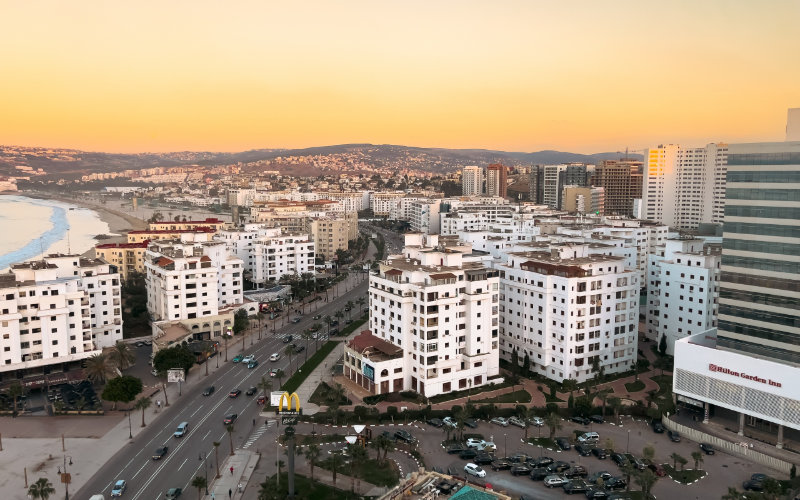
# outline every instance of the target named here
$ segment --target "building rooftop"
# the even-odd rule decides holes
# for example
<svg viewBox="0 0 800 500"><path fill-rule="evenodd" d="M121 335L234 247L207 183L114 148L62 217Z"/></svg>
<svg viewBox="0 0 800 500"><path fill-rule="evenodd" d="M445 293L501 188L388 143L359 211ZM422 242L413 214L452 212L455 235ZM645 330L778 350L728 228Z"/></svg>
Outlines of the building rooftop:
<svg viewBox="0 0 800 500"><path fill-rule="evenodd" d="M142 242L134 243L114 243L100 244L95 246L96 249L105 249L118 248L122 249L131 248L146 248L151 240L143 240Z"/></svg>
<svg viewBox="0 0 800 500"><path fill-rule="evenodd" d="M349 348L358 352L371 360L378 361L401 358L403 355L403 349L380 338L375 336L368 330L364 330L358 335L352 338L347 344Z"/></svg>
<svg viewBox="0 0 800 500"><path fill-rule="evenodd" d="M192 229L185 229L163 230L131 230L126 234L164 234L187 233L194 233L203 232L214 233L217 231L213 228L200 226L202 227L196 227ZM176 222L176 224L184 224L191 223L193 222Z"/></svg>

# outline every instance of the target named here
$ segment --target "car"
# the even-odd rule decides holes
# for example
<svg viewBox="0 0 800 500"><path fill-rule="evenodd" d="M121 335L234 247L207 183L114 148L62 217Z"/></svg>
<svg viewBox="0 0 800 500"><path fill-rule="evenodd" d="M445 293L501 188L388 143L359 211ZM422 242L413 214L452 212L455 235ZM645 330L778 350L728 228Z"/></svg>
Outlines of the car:
<svg viewBox="0 0 800 500"><path fill-rule="evenodd" d="M240 363L244 357L243 355L239 354L232 359L233 364L234 363Z"/></svg>
<svg viewBox="0 0 800 500"><path fill-rule="evenodd" d="M573 465L571 468L564 472L564 476L571 479L577 477L584 477L588 476L588 472L584 466L580 465Z"/></svg>
<svg viewBox="0 0 800 500"><path fill-rule="evenodd" d="M332 336L338 335L339 331L338 328L331 328L329 331L329 335Z"/></svg>
<svg viewBox="0 0 800 500"><path fill-rule="evenodd" d="M660 421L654 420L651 425L652 425L653 432L658 433L664 433L665 429L663 425Z"/></svg>
<svg viewBox="0 0 800 500"><path fill-rule="evenodd" d="M496 451L496 444L490 441L487 441L477 446L479 447L475 448L479 451L493 452Z"/></svg>
<svg viewBox="0 0 800 500"><path fill-rule="evenodd" d="M283 338L283 343L290 343L293 339L293 335L290 334Z"/></svg>
<svg viewBox="0 0 800 500"><path fill-rule="evenodd" d="M616 453L611 455L611 460L620 467L624 467L625 465L629 463L628 460L624 455L619 453Z"/></svg>
<svg viewBox="0 0 800 500"><path fill-rule="evenodd" d="M512 468L512 464L508 461L504 459L499 459L499 460L492 461L491 466L494 471L503 470L509 470Z"/></svg>
<svg viewBox="0 0 800 500"><path fill-rule="evenodd" d="M448 416L449 417L445 417L442 421L443 425L444 425L452 429L453 429L457 428L458 424L457 423L453 418Z"/></svg>
<svg viewBox="0 0 800 500"><path fill-rule="evenodd" d="M395 432L395 437L399 440L409 443L413 443L417 441L416 440L408 431L403 430L399 430Z"/></svg>
<svg viewBox="0 0 800 500"><path fill-rule="evenodd" d="M270 377L276 377L278 373L279 369L275 368L272 368L269 373Z"/></svg>
<svg viewBox="0 0 800 500"><path fill-rule="evenodd" d="M469 448L476 448L481 445L485 443L485 441L481 439L473 438L468 438L466 441L466 446Z"/></svg>
<svg viewBox="0 0 800 500"><path fill-rule="evenodd" d="M209 386L203 391L202 395L205 396L209 396L215 392L215 386Z"/></svg>
<svg viewBox="0 0 800 500"><path fill-rule="evenodd" d="M527 425L524 420L521 419L516 417L510 417L507 422L511 425L519 427L523 429L527 427Z"/></svg>
<svg viewBox="0 0 800 500"><path fill-rule="evenodd" d="M270 357L270 361L273 362L280 360L281 356L279 353L273 353Z"/></svg>
<svg viewBox="0 0 800 500"><path fill-rule="evenodd" d="M487 452L478 452L476 456L472 459L473 463L481 465L485 465L490 464L494 461L494 457Z"/></svg>
<svg viewBox="0 0 800 500"><path fill-rule="evenodd" d="M260 405L265 405L266 403L266 396L264 395L259 395L257 399L257 404Z"/></svg>
<svg viewBox="0 0 800 500"><path fill-rule="evenodd" d="M472 463L469 463L464 466L464 470L467 474L482 478L486 476L486 471L476 464Z"/></svg>
<svg viewBox="0 0 800 500"><path fill-rule="evenodd" d="M459 458L466 460L475 458L478 454L477 450L473 448L467 448L469 449L462 450L459 454Z"/></svg>
<svg viewBox="0 0 800 500"><path fill-rule="evenodd" d="M143 347L145 345L143 341L139 341L135 343L135 346L138 347Z"/></svg>
<svg viewBox="0 0 800 500"><path fill-rule="evenodd" d="M710 444L706 443L700 443L699 446L702 451L707 455L712 455L716 454L714 449Z"/></svg>
<svg viewBox="0 0 800 500"><path fill-rule="evenodd" d="M604 487L608 490L621 490L627 488L627 483L625 479L621 477L612 477L604 482Z"/></svg>
<svg viewBox="0 0 800 500"><path fill-rule="evenodd" d="M258 364L259 364L257 360L254 360L246 364L248 369L252 369L258 366Z"/></svg>
<svg viewBox="0 0 800 500"><path fill-rule="evenodd" d="M585 493L588 489L587 483L582 480L571 480L563 485L564 492L568 494L581 493Z"/></svg>
<svg viewBox="0 0 800 500"><path fill-rule="evenodd" d="M353 320L348 318L345 322L346 325L352 324L353 322Z"/></svg>
<svg viewBox="0 0 800 500"><path fill-rule="evenodd" d="M226 425L230 425L234 423L238 417L238 414L233 413L228 415L224 417L223 422Z"/></svg>
<svg viewBox="0 0 800 500"><path fill-rule="evenodd" d="M543 418L536 416L535 416L529 419L530 424L537 427L541 427L545 425L545 422Z"/></svg>
<svg viewBox="0 0 800 500"><path fill-rule="evenodd" d="M601 424L605 422L604 417L601 415L590 415L589 418L592 422Z"/></svg>
<svg viewBox="0 0 800 500"><path fill-rule="evenodd" d="M759 481L750 479L742 483L742 489L745 491L752 491L759 492L763 491L764 487L763 481Z"/></svg>
<svg viewBox="0 0 800 500"><path fill-rule="evenodd" d="M585 495L587 499L604 499L608 498L608 494L605 490L598 486L594 486L586 489Z"/></svg>
<svg viewBox="0 0 800 500"><path fill-rule="evenodd" d="M586 479L586 481L591 484L597 484L598 480L606 481L612 478L612 474L606 471L599 471L589 475Z"/></svg>
<svg viewBox="0 0 800 500"><path fill-rule="evenodd" d="M473 429L477 428L477 422L475 419L469 418L464 421L464 425L468 427Z"/></svg>
<svg viewBox="0 0 800 500"><path fill-rule="evenodd" d="M329 326L334 327L338 326L339 325L339 321L338 320L334 320L329 323Z"/></svg>
<svg viewBox="0 0 800 500"><path fill-rule="evenodd" d="M168 451L168 447L166 446L162 446L164 447L157 448L152 457L153 460L159 460L164 457L167 453Z"/></svg>
<svg viewBox="0 0 800 500"><path fill-rule="evenodd" d="M290 321L295 324L296 324L302 321L302 318L300 317L295 317Z"/></svg>
<svg viewBox="0 0 800 500"><path fill-rule="evenodd" d="M182 437L188 432L189 424L188 422L183 422L181 423L180 423L173 435L176 438L180 438Z"/></svg>
<svg viewBox="0 0 800 500"><path fill-rule="evenodd" d="M510 471L513 476L522 475L529 475L532 469L528 466L524 464L518 464L511 467Z"/></svg>
<svg viewBox="0 0 800 500"><path fill-rule="evenodd" d="M668 438L673 442L680 442L681 438L679 432L671 430L668 430L667 433Z"/></svg>
<svg viewBox="0 0 800 500"><path fill-rule="evenodd" d="M303 352L305 350L305 346L301 345L298 345L294 347L294 351L296 354L299 353Z"/></svg>
<svg viewBox="0 0 800 500"><path fill-rule="evenodd" d="M587 418L582 416L577 416L577 415L570 418L570 421L584 425L588 425L592 422Z"/></svg>
<svg viewBox="0 0 800 500"><path fill-rule="evenodd" d="M313 320L317 320L321 319L321 315L317 314L312 317Z"/></svg>
<svg viewBox="0 0 800 500"><path fill-rule="evenodd" d="M144 344L147 346L151 346L152 344L152 340L151 340L147 339L149 340L144 340Z"/></svg>
<svg viewBox="0 0 800 500"><path fill-rule="evenodd" d="M764 481L767 479L771 479L769 478L771 477L766 474L762 473L755 473L751 475L750 480L757 481Z"/></svg>
<svg viewBox="0 0 800 500"><path fill-rule="evenodd" d="M556 438L556 443L561 450L565 451L571 449L571 446L568 439L563 437L558 437L560 438Z"/></svg>
<svg viewBox="0 0 800 500"><path fill-rule="evenodd" d="M240 395L242 391L241 390L237 388L229 392L229 398L236 398Z"/></svg>
<svg viewBox="0 0 800 500"><path fill-rule="evenodd" d="M459 444L451 444L446 447L446 452L449 454L459 454L467 449L463 445Z"/></svg>
<svg viewBox="0 0 800 500"><path fill-rule="evenodd" d="M544 480L544 485L550 488L561 486L567 482L567 479L562 476L558 475L548 475Z"/></svg>
<svg viewBox="0 0 800 500"><path fill-rule="evenodd" d="M513 463L527 463L532 457L524 453L516 453L507 459Z"/></svg>
<svg viewBox="0 0 800 500"><path fill-rule="evenodd" d="M554 459L550 457L543 456L536 458L532 459L528 462L530 462L534 468L546 467L554 463Z"/></svg>
<svg viewBox="0 0 800 500"><path fill-rule="evenodd" d="M666 472L663 466L654 462L650 461L647 462L650 462L646 464L649 469L658 477L664 477L666 476Z"/></svg>
<svg viewBox="0 0 800 500"><path fill-rule="evenodd" d="M490 423L491 423L506 427L509 425L508 420L502 417L496 417L492 419L491 418Z"/></svg>
<svg viewBox="0 0 800 500"><path fill-rule="evenodd" d="M543 480L552 473L545 468L541 467L539 468L535 468L531 470L530 476L531 480L538 481Z"/></svg>
<svg viewBox="0 0 800 500"><path fill-rule="evenodd" d="M181 496L182 490L181 488L171 488L166 492L165 496L165 500L175 500Z"/></svg>
<svg viewBox="0 0 800 500"><path fill-rule="evenodd" d="M643 460L636 457L633 454L627 453L623 455L626 457L630 464L634 466L638 470L643 470L647 468L646 464Z"/></svg>
<svg viewBox="0 0 800 500"><path fill-rule="evenodd" d="M560 473L569 469L570 468L570 464L564 461L556 461L546 468L552 473Z"/></svg>
<svg viewBox="0 0 800 500"><path fill-rule="evenodd" d="M258 388L254 386L250 387L250 389L249 387L245 393L247 396L251 396L255 394L258 392Z"/></svg>
<svg viewBox="0 0 800 500"><path fill-rule="evenodd" d="M444 425L441 419L437 418L431 418L427 420L427 423L432 426L437 428L441 428Z"/></svg>
<svg viewBox="0 0 800 500"><path fill-rule="evenodd" d="M117 480L114 485L111 491L111 497L120 497L125 491L127 487L127 484L125 480Z"/></svg>
<svg viewBox="0 0 800 500"><path fill-rule="evenodd" d="M603 448L593 448L592 450L592 454L599 459L606 459L608 455L607 450Z"/></svg>
<svg viewBox="0 0 800 500"><path fill-rule="evenodd" d="M584 456L590 456L592 453L592 446L587 444L576 444L574 448L575 448L576 453L577 451L579 455Z"/></svg>
<svg viewBox="0 0 800 500"><path fill-rule="evenodd" d="M241 359L241 363L246 364L251 362L255 360L255 356L253 355L248 355Z"/></svg>

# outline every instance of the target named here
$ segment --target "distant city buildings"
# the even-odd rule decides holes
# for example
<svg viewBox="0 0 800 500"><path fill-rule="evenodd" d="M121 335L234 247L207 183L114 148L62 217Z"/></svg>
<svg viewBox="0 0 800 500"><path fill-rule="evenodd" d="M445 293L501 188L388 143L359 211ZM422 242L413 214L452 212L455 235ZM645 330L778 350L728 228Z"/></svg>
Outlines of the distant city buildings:
<svg viewBox="0 0 800 500"><path fill-rule="evenodd" d="M491 164L486 169L486 189L485 194L488 196L493 196L502 198L506 198L507 194L508 180L508 167L501 164Z"/></svg>
<svg viewBox="0 0 800 500"><path fill-rule="evenodd" d="M634 216L634 201L642 198L642 161L623 159L621 160L606 160L597 165L594 171L591 182L593 186L604 188L605 206L605 213L609 215Z"/></svg>
<svg viewBox="0 0 800 500"><path fill-rule="evenodd" d="M467 166L462 169L462 195L466 196L481 195L483 191L483 169L478 166Z"/></svg>
<svg viewBox="0 0 800 500"><path fill-rule="evenodd" d="M568 185L563 187L563 193L561 199L561 210L571 213L576 213L580 214L593 213L597 215L603 215L605 212L605 197L604 188L600 187L590 187L572 186Z"/></svg>

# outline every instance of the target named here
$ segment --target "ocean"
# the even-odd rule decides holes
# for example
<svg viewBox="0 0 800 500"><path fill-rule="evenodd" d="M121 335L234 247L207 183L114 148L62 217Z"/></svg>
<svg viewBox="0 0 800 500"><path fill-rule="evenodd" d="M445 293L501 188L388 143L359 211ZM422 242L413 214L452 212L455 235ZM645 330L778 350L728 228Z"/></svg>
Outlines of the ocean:
<svg viewBox="0 0 800 500"><path fill-rule="evenodd" d="M98 243L94 236L109 233L109 226L92 210L57 201L36 199L15 195L2 195L0 199L0 237L0 270L7 270L12 264L38 258L43 255L55 253L65 253L82 254Z"/></svg>

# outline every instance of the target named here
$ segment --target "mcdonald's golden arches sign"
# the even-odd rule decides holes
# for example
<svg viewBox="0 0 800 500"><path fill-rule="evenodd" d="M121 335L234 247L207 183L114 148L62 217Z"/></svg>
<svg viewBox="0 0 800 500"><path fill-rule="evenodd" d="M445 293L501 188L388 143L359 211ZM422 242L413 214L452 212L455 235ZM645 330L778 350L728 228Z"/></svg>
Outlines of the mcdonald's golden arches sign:
<svg viewBox="0 0 800 500"><path fill-rule="evenodd" d="M300 405L299 398L296 392L291 393L285 392L281 395L279 400L278 409L278 414L283 415L297 415L301 414L301 409ZM294 402L294 410L292 407L292 402ZM284 411L284 404L286 405L286 409Z"/></svg>

